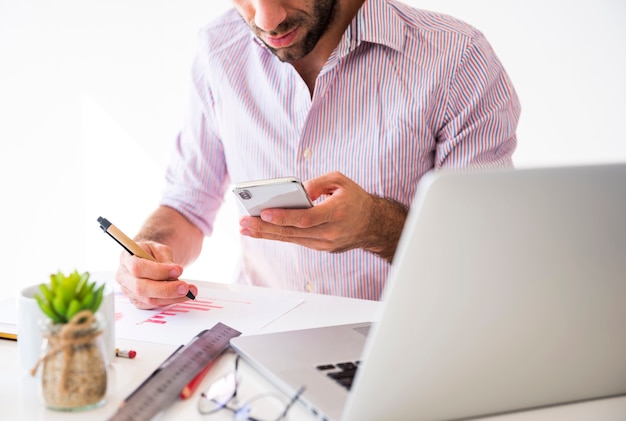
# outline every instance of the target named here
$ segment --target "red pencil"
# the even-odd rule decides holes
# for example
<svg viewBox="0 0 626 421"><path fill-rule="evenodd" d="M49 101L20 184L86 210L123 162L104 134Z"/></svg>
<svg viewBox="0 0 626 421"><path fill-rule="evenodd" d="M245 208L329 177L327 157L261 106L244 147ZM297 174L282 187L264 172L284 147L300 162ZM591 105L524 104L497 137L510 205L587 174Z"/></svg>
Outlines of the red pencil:
<svg viewBox="0 0 626 421"><path fill-rule="evenodd" d="M189 382L181 392L180 399L186 399L190 397L195 391L201 383L204 378L210 369L217 359L214 359L200 372Z"/></svg>

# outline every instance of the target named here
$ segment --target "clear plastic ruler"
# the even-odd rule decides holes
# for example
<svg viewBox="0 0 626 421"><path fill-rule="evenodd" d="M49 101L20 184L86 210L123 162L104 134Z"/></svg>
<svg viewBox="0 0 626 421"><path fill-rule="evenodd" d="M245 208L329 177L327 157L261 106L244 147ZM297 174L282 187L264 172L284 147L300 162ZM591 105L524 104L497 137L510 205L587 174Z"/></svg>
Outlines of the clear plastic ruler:
<svg viewBox="0 0 626 421"><path fill-rule="evenodd" d="M109 420L114 421L128 420L137 421L150 420L177 400L184 387L208 364L228 348L230 339L239 336L240 332L219 322L212 328L201 332L187 344L169 358L138 387L132 394L127 397L118 410Z"/></svg>

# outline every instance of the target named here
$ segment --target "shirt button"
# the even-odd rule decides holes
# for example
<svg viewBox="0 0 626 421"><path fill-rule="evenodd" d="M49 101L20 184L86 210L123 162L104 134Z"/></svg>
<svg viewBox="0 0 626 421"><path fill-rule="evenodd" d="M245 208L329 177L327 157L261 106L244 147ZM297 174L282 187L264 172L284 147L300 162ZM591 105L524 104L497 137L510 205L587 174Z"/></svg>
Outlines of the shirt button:
<svg viewBox="0 0 626 421"><path fill-rule="evenodd" d="M303 151L303 158L306 159L310 159L312 155L312 153L311 149L308 148Z"/></svg>
<svg viewBox="0 0 626 421"><path fill-rule="evenodd" d="M314 292L315 291L315 287L314 286L311 282L307 282L306 285L306 291L310 293Z"/></svg>

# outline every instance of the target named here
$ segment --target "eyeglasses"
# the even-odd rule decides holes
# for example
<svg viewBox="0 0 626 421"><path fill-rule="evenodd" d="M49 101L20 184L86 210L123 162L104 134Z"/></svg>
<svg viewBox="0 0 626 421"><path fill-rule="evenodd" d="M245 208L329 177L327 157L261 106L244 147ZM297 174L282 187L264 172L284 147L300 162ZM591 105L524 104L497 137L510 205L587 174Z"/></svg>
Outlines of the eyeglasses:
<svg viewBox="0 0 626 421"><path fill-rule="evenodd" d="M283 395L276 393L265 393L257 395L240 404L237 399L237 394L239 385L238 368L240 358L237 354L235 361L235 366L234 371L221 378L212 384L207 391L202 393L198 402L198 410L200 414L207 415L214 414L222 410L227 410L232 412L235 420L256 421L279 421L285 419L290 409L299 398L305 390L304 386L300 387L296 392L293 397L289 400Z"/></svg>

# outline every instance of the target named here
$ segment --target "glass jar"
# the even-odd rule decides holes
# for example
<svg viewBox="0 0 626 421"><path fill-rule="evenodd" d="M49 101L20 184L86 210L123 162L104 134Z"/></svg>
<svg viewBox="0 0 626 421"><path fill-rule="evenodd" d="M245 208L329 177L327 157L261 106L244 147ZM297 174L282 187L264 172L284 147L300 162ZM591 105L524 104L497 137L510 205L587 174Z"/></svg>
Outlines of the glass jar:
<svg viewBox="0 0 626 421"><path fill-rule="evenodd" d="M95 317L91 311L87 310L79 313L67 324L55 324L48 320L42 324L43 335L46 342L43 354L39 362L33 369L34 376L39 364L43 366L40 382L40 393L47 408L56 410L69 411L80 411L98 407L104 404L107 390L107 367L105 362L101 340L103 329L103 321Z"/></svg>

